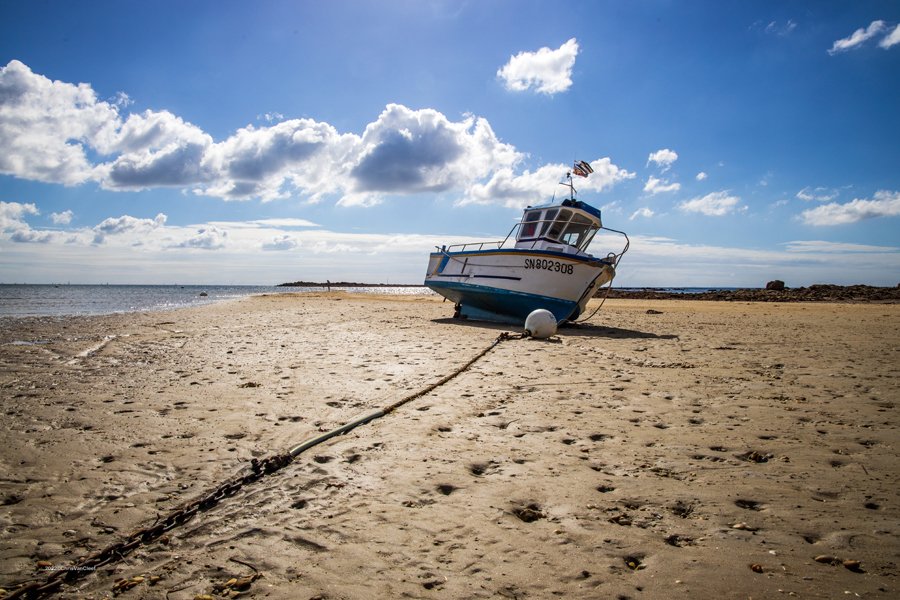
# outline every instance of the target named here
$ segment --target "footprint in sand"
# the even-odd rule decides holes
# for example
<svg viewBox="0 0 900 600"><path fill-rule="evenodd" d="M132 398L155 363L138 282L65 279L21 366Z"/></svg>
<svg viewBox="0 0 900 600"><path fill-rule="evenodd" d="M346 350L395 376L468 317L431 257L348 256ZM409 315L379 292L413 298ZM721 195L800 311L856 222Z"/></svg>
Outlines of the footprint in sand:
<svg viewBox="0 0 900 600"><path fill-rule="evenodd" d="M763 510L762 504L757 501L745 499L739 499L735 501L735 505L738 507L746 510L759 511Z"/></svg>

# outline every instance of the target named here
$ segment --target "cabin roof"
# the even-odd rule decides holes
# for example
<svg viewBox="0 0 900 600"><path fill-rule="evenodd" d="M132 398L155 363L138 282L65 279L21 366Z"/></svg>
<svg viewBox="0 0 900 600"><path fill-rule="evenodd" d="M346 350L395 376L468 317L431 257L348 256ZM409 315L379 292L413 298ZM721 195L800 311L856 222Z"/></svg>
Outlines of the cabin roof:
<svg viewBox="0 0 900 600"><path fill-rule="evenodd" d="M529 206L524 210L537 210L555 207L565 207L579 209L599 219L602 219L600 210L582 201L570 199L566 199L559 202L553 202L536 206Z"/></svg>

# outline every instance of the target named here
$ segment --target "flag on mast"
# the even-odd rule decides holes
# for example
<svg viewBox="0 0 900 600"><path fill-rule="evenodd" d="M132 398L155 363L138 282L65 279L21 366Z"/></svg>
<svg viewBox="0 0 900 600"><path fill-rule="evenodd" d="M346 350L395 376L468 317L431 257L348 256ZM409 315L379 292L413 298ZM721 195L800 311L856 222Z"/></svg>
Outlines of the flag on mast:
<svg viewBox="0 0 900 600"><path fill-rule="evenodd" d="M593 171L592 167L585 161L579 161L574 164L573 169L574 174L585 178L589 176Z"/></svg>

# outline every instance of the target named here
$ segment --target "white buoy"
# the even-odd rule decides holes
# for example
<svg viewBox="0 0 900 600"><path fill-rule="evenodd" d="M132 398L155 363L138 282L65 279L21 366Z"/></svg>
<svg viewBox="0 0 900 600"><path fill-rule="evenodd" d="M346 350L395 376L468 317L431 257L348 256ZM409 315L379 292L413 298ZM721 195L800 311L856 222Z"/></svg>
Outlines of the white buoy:
<svg viewBox="0 0 900 600"><path fill-rule="evenodd" d="M557 322L555 316L549 310L543 309L536 309L529 314L525 321L525 334L536 339L545 339L550 337L556 333L557 329Z"/></svg>

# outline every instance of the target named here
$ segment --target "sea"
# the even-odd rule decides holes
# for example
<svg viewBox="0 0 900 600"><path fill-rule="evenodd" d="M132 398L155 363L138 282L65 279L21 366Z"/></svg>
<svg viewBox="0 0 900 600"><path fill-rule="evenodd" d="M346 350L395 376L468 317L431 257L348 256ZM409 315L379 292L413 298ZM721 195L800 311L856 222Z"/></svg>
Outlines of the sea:
<svg viewBox="0 0 900 600"><path fill-rule="evenodd" d="M325 287L202 285L100 285L42 284L0 284L0 317L83 316L146 311L162 311L207 304L253 295L271 293L304 293L325 291ZM401 286L334 286L330 289L353 293L400 295L434 295L432 291L423 286ZM626 291L651 291L688 294L737 289L720 287L625 287L616 289Z"/></svg>
<svg viewBox="0 0 900 600"><path fill-rule="evenodd" d="M270 293L304 293L325 291L325 287L241 286L215 285L138 285L0 284L0 317L83 316L148 311L162 311L214 303L254 295ZM332 287L331 289L354 293L402 295L429 295L434 293L422 286L361 286L357 287Z"/></svg>

